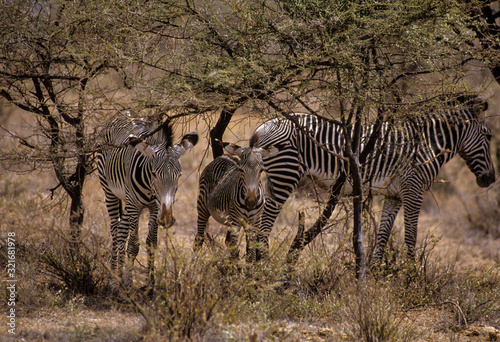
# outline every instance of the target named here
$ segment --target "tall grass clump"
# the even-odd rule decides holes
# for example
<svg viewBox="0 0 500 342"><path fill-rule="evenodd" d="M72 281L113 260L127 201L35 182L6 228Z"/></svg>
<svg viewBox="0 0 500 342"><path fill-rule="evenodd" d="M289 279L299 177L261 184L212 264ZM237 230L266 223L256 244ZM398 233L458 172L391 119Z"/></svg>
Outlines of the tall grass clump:
<svg viewBox="0 0 500 342"><path fill-rule="evenodd" d="M158 275L158 282L155 299L147 312L154 327L160 334L174 339L191 338L197 335L203 335L208 324L212 319L215 312L220 309L216 307L222 304L225 284L220 282L221 278L213 264L199 258L182 256L174 256L170 263L172 268L165 267Z"/></svg>
<svg viewBox="0 0 500 342"><path fill-rule="evenodd" d="M238 265L230 262L228 256L222 250L214 254L207 253L193 254L189 251L181 248L178 249L171 245L164 256L163 264L156 273L156 284L153 299L145 301L144 314L154 334L165 337L171 340L178 340L198 338L203 335L214 326L217 317L226 314L238 314L241 303L239 299L248 280L243 271Z"/></svg>
<svg viewBox="0 0 500 342"><path fill-rule="evenodd" d="M106 260L104 252L100 247L103 243L97 243L97 236L90 236L90 241L82 241L75 250L75 245L56 232L55 237L59 243L52 241L43 244L43 247L39 249L38 258L41 268L41 273L60 282L64 289L72 294L91 295L97 294L99 288L104 288L109 278L107 271L104 266Z"/></svg>
<svg viewBox="0 0 500 342"><path fill-rule="evenodd" d="M495 267L482 267L465 269L455 274L452 281L449 286L443 289L443 295L441 299L441 305L447 305L452 314L452 317L449 324L454 329L462 329L474 324L495 324L495 317L497 321L500 314L500 264Z"/></svg>
<svg viewBox="0 0 500 342"><path fill-rule="evenodd" d="M357 291L349 291L343 299L345 309L343 310L344 323L344 333L348 340L354 341L375 342L412 341L418 336L417 331L411 322L408 321L401 311L401 304L396 295L391 287L381 287L375 282L369 284L365 287L361 286L357 288Z"/></svg>
<svg viewBox="0 0 500 342"><path fill-rule="evenodd" d="M491 318L498 317L500 310L500 284L499 280L500 264L492 267L476 266L464 266L459 264L459 251L451 255L443 255L438 252L438 248L443 243L441 239L429 233L420 244L415 261L410 261L403 258L395 259L395 265L390 266L384 265L382 270L378 270L374 273L378 280L390 287L395 295L403 312L410 314L414 311L432 308L440 308L444 313L442 319L447 328L458 330L466 328L474 323L491 324ZM396 251L398 255L403 253Z"/></svg>

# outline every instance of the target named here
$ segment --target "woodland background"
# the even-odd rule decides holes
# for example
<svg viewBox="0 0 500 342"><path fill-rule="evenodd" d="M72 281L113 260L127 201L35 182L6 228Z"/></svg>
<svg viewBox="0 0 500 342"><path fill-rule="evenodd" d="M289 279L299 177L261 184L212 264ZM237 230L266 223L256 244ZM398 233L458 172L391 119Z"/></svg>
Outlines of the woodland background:
<svg viewBox="0 0 500 342"><path fill-rule="evenodd" d="M477 93L490 103L485 118L493 131L492 152L499 167L500 121L498 3L467 1L396 1L388 4L371 1L124 1L3 1L0 6L0 63L1 129L0 228L2 245L1 264L6 265L6 233L15 231L17 246L17 336L0 331L9 340L85 341L180 340L442 341L480 341L500 339L500 239L500 190L496 183L488 189L477 188L472 174L458 157L446 166L425 201L420 220L417 266L409 267L404 260L402 217L398 217L382 274L368 274L363 286L356 281L352 237L354 215L361 215L367 259L373 249L375 229L381 209L380 199L366 197L364 205L371 204L362 214L350 198L342 199L323 233L304 249L297 264L291 268L284 260L297 226L297 211L305 211L307 227L321 215L322 204L312 186L306 187L287 203L271 237L271 258L267 263L239 270L229 263L222 242L225 230L212 222L210 232L218 242L204 249L202 256L192 255L196 218L197 181L202 168L221 152L213 142L217 138L245 145L255 127L266 119L296 111L338 118L347 132L354 132L360 124L404 120L440 107L439 95ZM157 296L152 300L138 291L145 276L145 251L141 248L133 288L116 297L109 288L109 220L95 170L94 156L100 147L102 129L116 114L129 109L141 117L173 118L176 137L196 129L202 138L193 151L181 159L183 171L175 206L176 226L159 234ZM147 229L146 220L142 220L140 232L143 242ZM355 140L350 154L360 155ZM8 292L0 291L6 309Z"/></svg>

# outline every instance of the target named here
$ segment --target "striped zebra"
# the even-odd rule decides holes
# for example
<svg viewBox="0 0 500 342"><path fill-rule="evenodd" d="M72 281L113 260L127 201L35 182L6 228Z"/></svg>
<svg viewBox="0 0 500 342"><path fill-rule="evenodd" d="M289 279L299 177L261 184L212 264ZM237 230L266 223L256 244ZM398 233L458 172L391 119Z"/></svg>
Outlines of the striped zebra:
<svg viewBox="0 0 500 342"><path fill-rule="evenodd" d="M201 248L210 216L220 223L227 226L226 244L230 251L232 259L237 259L239 255L237 247L238 233L242 226L247 236L247 261L255 261L255 248L248 248L256 240L266 196L266 187L262 180L263 158L270 157L279 151L272 146L264 149L258 147L258 138L255 134L251 139L248 148L243 148L233 144L225 144L225 149L228 154L219 157L212 161L203 171L199 180L199 192L197 204L198 216L198 228L193 250L197 251Z"/></svg>
<svg viewBox="0 0 500 342"><path fill-rule="evenodd" d="M114 271L118 271L118 275L122 276L124 261L125 249L128 240L127 251L131 268L139 250L138 227L140 214L145 208L149 208L149 231L146 242L148 254L149 283L154 284L154 250L157 246L157 229L159 224L168 228L174 224L173 205L178 185L178 180L181 174L180 157L197 143L198 135L194 132L185 135L178 144L172 145L173 136L171 124L164 125L162 130L143 140L144 136L152 131L159 123L148 123L143 120L120 117L111 122L106 129L105 142L111 146L124 146L106 149L98 154L98 168L100 182L105 194L105 202L111 222L112 248L112 255L111 266Z"/></svg>
<svg viewBox="0 0 500 342"><path fill-rule="evenodd" d="M416 244L418 219L425 191L430 189L441 167L457 154L463 158L471 171L476 177L477 184L481 187L487 187L495 181L495 173L490 152L491 132L479 114L487 108L487 103L476 98L460 97L447 103L448 109L434 112L399 123L384 123L374 149L362 166L362 177L365 190L384 196L385 200L372 263L379 263L381 259L399 209L403 206L404 211L405 240L410 258L414 258L414 251ZM343 156L344 139L342 130L339 124L331 120L307 114L293 114L291 119L297 122L299 127L289 120L282 118L276 118L263 123L255 131L263 148L272 145L281 147L280 153L269 158L264 158L264 165L273 187L273 197L266 201L258 239L261 246L257 253L257 258L265 257L269 247L268 238L275 221L283 205L303 177L308 175L319 180L327 180L333 183L346 166L345 162L336 156ZM362 129L361 151L375 128L371 125L364 125ZM345 186L343 194L349 193Z"/></svg>

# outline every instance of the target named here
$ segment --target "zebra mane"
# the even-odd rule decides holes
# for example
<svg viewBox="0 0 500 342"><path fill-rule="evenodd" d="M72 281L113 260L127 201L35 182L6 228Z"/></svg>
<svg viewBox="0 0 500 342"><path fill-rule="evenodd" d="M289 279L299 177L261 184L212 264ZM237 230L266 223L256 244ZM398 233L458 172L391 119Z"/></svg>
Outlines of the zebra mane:
<svg viewBox="0 0 500 342"><path fill-rule="evenodd" d="M419 110L417 115L411 115L402 120L404 122L408 122L418 130L425 126L433 120L444 121L451 125L461 125L471 120L475 121L477 120L481 121L484 120L484 112L488 107L487 101L480 98L476 95L461 95L452 97L443 95L436 97L437 101L429 108L423 107Z"/></svg>
<svg viewBox="0 0 500 342"><path fill-rule="evenodd" d="M173 128L170 119L165 120L150 118L141 118L133 117L133 112L128 111L118 112L110 122L104 126L103 132L104 146L121 146L128 143L132 140L137 142L145 140L150 145L161 145L167 148L173 145Z"/></svg>
<svg viewBox="0 0 500 342"><path fill-rule="evenodd" d="M478 118L482 115L482 113L488 109L488 102L485 100L476 96L464 96L457 99L460 102L465 104L465 105L474 116Z"/></svg>
<svg viewBox="0 0 500 342"><path fill-rule="evenodd" d="M162 119L153 119L148 120L147 124L147 133L143 136L149 144L154 145L161 145L167 148L173 146L173 126L171 121L168 117L166 120L162 121Z"/></svg>
<svg viewBox="0 0 500 342"><path fill-rule="evenodd" d="M173 135L174 137L173 131L173 127L172 123L169 118L162 123L162 136L164 140L166 148L173 146Z"/></svg>

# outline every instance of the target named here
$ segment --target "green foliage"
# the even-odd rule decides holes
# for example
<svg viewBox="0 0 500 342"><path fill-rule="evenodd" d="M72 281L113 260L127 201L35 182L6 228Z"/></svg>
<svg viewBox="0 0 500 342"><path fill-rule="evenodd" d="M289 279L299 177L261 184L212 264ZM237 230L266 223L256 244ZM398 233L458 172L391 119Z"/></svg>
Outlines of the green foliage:
<svg viewBox="0 0 500 342"><path fill-rule="evenodd" d="M248 101L283 103L286 108L297 106L297 98L310 103L309 94L314 91L323 109L341 98L362 99L372 105L386 99L396 101L406 95L400 83L411 80L415 72L425 74L433 72L453 73L469 58L482 59L470 45L471 34L469 28L478 21L474 14L475 5L432 0L412 1L399 1L381 4L370 1L283 1L271 3L263 1L219 0L186 1L171 0L167 1L149 1L147 7L138 2L121 3L118 7L100 9L108 18L103 20L98 12L95 20L100 32L105 32L102 22L110 25L106 35L112 36L111 42L103 45L110 56L120 56L120 61L137 65L138 74L127 74L144 105L161 105L169 107L215 109L225 106L239 106ZM120 44L120 38L127 36L126 44ZM176 105L168 104L173 99Z"/></svg>

